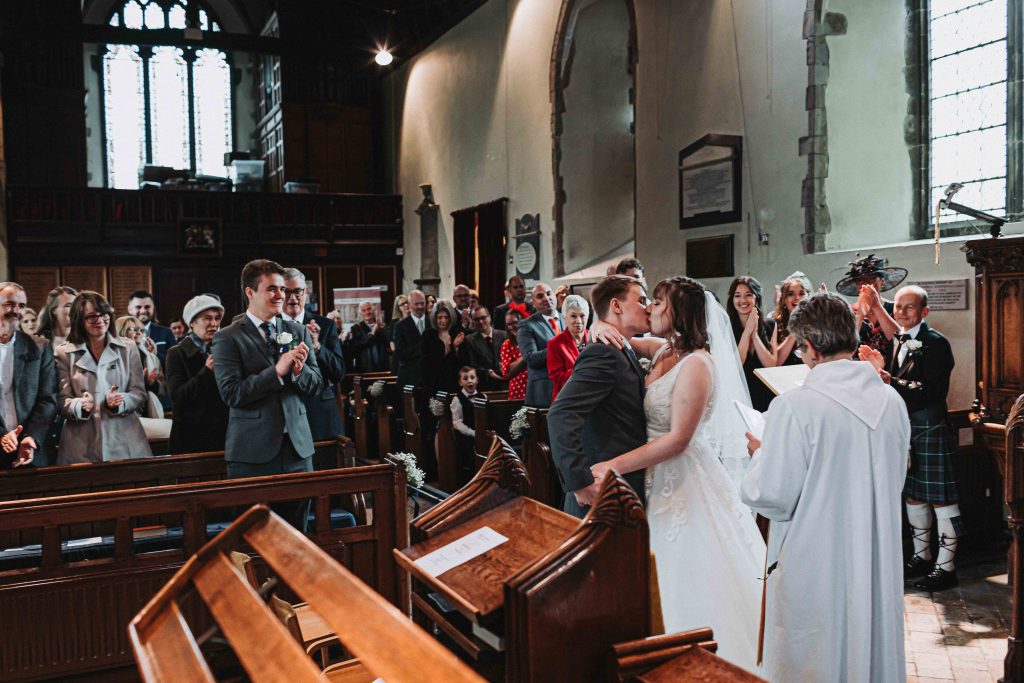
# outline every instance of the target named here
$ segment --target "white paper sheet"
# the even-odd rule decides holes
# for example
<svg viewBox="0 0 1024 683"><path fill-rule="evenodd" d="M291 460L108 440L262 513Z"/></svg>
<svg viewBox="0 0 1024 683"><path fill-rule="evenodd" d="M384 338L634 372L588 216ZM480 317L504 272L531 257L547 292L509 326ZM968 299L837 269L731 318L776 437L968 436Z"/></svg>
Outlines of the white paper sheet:
<svg viewBox="0 0 1024 683"><path fill-rule="evenodd" d="M776 396L803 385L810 368L802 363L798 365L780 366L765 368L754 369L754 373Z"/></svg>
<svg viewBox="0 0 1024 683"><path fill-rule="evenodd" d="M733 403L747 427L747 431L760 440L762 437L765 424L765 419L762 413L734 399Z"/></svg>
<svg viewBox="0 0 1024 683"><path fill-rule="evenodd" d="M430 576L435 577L476 557L509 540L489 527L485 526L422 557L414 562L420 569Z"/></svg>

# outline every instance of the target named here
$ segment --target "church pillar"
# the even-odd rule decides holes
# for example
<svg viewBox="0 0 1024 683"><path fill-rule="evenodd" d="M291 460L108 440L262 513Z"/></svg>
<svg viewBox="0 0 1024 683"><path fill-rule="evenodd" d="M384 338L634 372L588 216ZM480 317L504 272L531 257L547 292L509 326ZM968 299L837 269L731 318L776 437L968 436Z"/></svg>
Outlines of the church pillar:
<svg viewBox="0 0 1024 683"><path fill-rule="evenodd" d="M440 283L438 249L438 238L439 208L434 201L431 184L421 184L420 188L423 194L423 200L415 211L420 217L420 235L421 243L420 252L421 256L420 275L414 282L425 294L439 296L439 287Z"/></svg>

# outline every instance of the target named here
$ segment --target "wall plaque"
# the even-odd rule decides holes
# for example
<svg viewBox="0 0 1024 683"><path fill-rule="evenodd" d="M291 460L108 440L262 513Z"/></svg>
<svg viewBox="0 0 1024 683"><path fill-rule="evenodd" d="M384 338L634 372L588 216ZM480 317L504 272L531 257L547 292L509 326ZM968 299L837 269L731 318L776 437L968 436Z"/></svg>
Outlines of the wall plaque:
<svg viewBox="0 0 1024 683"><path fill-rule="evenodd" d="M678 152L680 229L739 222L741 218L741 197L742 137L729 135L709 134Z"/></svg>
<svg viewBox="0 0 1024 683"><path fill-rule="evenodd" d="M958 279L936 280L915 282L921 287L928 293L928 305L931 310L968 310L968 282L966 278Z"/></svg>
<svg viewBox="0 0 1024 683"><path fill-rule="evenodd" d="M516 218L515 236L516 246L514 257L516 270L516 274L528 280L539 280L539 266L540 230L539 226L540 214L525 214L520 218Z"/></svg>

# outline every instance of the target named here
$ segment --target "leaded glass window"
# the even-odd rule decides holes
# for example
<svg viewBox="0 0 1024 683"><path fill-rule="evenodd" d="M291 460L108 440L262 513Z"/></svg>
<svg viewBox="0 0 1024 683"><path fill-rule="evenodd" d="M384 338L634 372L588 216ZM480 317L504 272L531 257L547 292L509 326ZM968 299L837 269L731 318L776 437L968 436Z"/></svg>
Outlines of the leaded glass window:
<svg viewBox="0 0 1024 683"><path fill-rule="evenodd" d="M231 69L228 57L223 51L202 47L106 45L102 59L104 128L106 149L107 186L119 188L138 188L139 170L145 163L190 170L199 175L225 176L224 154L232 149ZM189 16L202 31L220 31L218 22L193 0L127 0L110 16L109 25L137 29L184 29L189 23Z"/></svg>
<svg viewBox="0 0 1024 683"><path fill-rule="evenodd" d="M929 194L932 211L947 185L956 181L965 185L954 201L1000 216L1007 215L1008 147L1007 109L1008 75L1008 3L1014 0L930 0L928 23L930 166ZM951 211L942 211L940 222L949 223L963 220L963 216Z"/></svg>

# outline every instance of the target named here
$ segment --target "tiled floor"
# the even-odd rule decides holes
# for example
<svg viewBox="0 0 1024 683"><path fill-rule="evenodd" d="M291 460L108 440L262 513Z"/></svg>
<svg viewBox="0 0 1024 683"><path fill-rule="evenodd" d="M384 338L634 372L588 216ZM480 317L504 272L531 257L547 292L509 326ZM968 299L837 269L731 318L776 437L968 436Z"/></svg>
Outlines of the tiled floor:
<svg viewBox="0 0 1024 683"><path fill-rule="evenodd" d="M959 569L960 587L939 593L931 594L916 591L909 585L905 594L905 638L908 682L954 681L968 683L997 681L1002 675L1011 615L1011 599L1005 564L988 563Z"/></svg>

